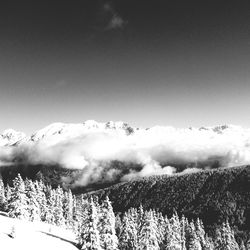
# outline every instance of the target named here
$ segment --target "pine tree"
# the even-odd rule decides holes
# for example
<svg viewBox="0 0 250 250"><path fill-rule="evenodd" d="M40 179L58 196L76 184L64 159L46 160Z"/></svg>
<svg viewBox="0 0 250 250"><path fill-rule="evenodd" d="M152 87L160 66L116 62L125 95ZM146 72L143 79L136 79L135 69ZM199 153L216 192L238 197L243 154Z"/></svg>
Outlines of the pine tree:
<svg viewBox="0 0 250 250"><path fill-rule="evenodd" d="M45 186L43 182L41 181L35 181L34 185L36 190L37 195L36 198L37 202L39 206L40 214L40 220L42 221L46 221L46 217L48 217L47 213L48 213L47 201L45 191Z"/></svg>
<svg viewBox="0 0 250 250"><path fill-rule="evenodd" d="M81 215L77 205L79 203L77 202L78 200L74 195L73 197L73 231L77 234L79 234L80 230L79 232L80 229L81 223Z"/></svg>
<svg viewBox="0 0 250 250"><path fill-rule="evenodd" d="M161 213L157 213L155 217L155 220L157 224L157 237L159 244L160 248L163 247L163 243L165 234L165 226L166 228L165 220L162 214Z"/></svg>
<svg viewBox="0 0 250 250"><path fill-rule="evenodd" d="M89 214L88 212L89 208L89 202L84 201L84 207L82 204L83 200L75 197L74 195L73 200L73 218L74 222L73 229L78 235L82 230L81 231L82 222L84 221L88 218ZM98 217L97 219L97 223L99 221ZM97 210L96 213L98 214ZM95 208L97 209L96 206Z"/></svg>
<svg viewBox="0 0 250 250"><path fill-rule="evenodd" d="M181 236L182 234L181 225L177 215L176 215L169 219L166 216L165 219L165 233L163 242L163 246L165 246L161 249L174 250L181 250L182 248L182 240ZM185 249L184 247L183 249Z"/></svg>
<svg viewBox="0 0 250 250"><path fill-rule="evenodd" d="M126 212L123 217L121 231L119 239L119 248L121 249L128 250L132 249L130 250L136 249L137 245L137 234L138 234L137 230L136 221L135 221L133 216L132 213Z"/></svg>
<svg viewBox="0 0 250 250"><path fill-rule="evenodd" d="M4 184L0 176L0 210L5 210L6 202L5 191Z"/></svg>
<svg viewBox="0 0 250 250"><path fill-rule="evenodd" d="M159 246L157 238L157 225L154 219L152 210L144 213L144 217L143 219L141 228L139 233L138 244L139 242L138 249L141 250L156 250L160 249Z"/></svg>
<svg viewBox="0 0 250 250"><path fill-rule="evenodd" d="M10 217L12 217L20 219L27 219L29 218L27 210L27 197L25 193L25 187L24 182L20 174L18 174L18 175L13 181L13 187L10 198L8 202L8 210Z"/></svg>
<svg viewBox="0 0 250 250"><path fill-rule="evenodd" d="M65 220L63 214L64 214L63 207L63 203L64 195L63 191L61 187L58 187L55 191L55 202L54 213L55 223L57 226L61 226L65 225Z"/></svg>
<svg viewBox="0 0 250 250"><path fill-rule="evenodd" d="M195 227L196 233L198 237L200 244L202 248L202 249L206 249L208 245L206 241L205 232L204 226L202 221L198 218L195 223Z"/></svg>
<svg viewBox="0 0 250 250"><path fill-rule="evenodd" d="M136 214L138 226L138 233L141 229L143 220L144 220L144 210L142 205L141 203L138 209L137 216Z"/></svg>
<svg viewBox="0 0 250 250"><path fill-rule="evenodd" d="M79 240L81 250L100 250L102 249L100 245L100 237L98 229L98 217L97 210L92 198L91 199L88 208L87 213L87 217L83 223L82 223L80 228L81 230Z"/></svg>
<svg viewBox="0 0 250 250"><path fill-rule="evenodd" d="M212 238L207 236L206 234L205 236L205 245L203 249L204 250L214 250L215 249L214 242Z"/></svg>
<svg viewBox="0 0 250 250"><path fill-rule="evenodd" d="M198 237L195 226L193 222L191 222L188 227L187 230L187 236L186 241L187 249L192 250L202 250L201 244L199 239L199 235Z"/></svg>
<svg viewBox="0 0 250 250"><path fill-rule="evenodd" d="M174 248L169 248L172 249L181 249L182 247L181 226L181 224L178 215L175 213L170 220L171 229L170 236L171 234L170 241L171 239L170 246L174 246Z"/></svg>
<svg viewBox="0 0 250 250"><path fill-rule="evenodd" d="M228 222L228 221L225 223L223 223L221 228L217 229L216 236L215 248L219 250L239 250L239 247L235 239L233 231L230 226Z"/></svg>
<svg viewBox="0 0 250 250"><path fill-rule="evenodd" d="M71 190L67 191L69 192L65 192L64 197L64 201L63 206L64 216L66 223L68 227L69 228L73 228L73 223L74 225L73 218L73 209L74 201L73 196Z"/></svg>
<svg viewBox="0 0 250 250"><path fill-rule="evenodd" d="M9 208L8 208L9 206L11 197L12 191L11 187L7 184L5 188L5 204L4 208L3 208L5 212L9 212Z"/></svg>
<svg viewBox="0 0 250 250"><path fill-rule="evenodd" d="M37 201L37 191L33 182L32 181L27 179L26 181L25 179L25 185L26 195L28 199L27 200L27 211L29 214L29 220L32 221L39 221L40 219L40 209L39 205Z"/></svg>
<svg viewBox="0 0 250 250"><path fill-rule="evenodd" d="M243 240L242 240L240 245L239 248L241 250L247 250L247 248L246 248Z"/></svg>
<svg viewBox="0 0 250 250"><path fill-rule="evenodd" d="M55 190L50 189L47 195L47 203L46 208L47 206L47 211L45 215L45 221L50 224L54 225L55 223L55 203L56 205L55 196Z"/></svg>
<svg viewBox="0 0 250 250"><path fill-rule="evenodd" d="M122 220L120 215L118 213L115 218L115 229L118 240L119 240L121 234L122 224Z"/></svg>
<svg viewBox="0 0 250 250"><path fill-rule="evenodd" d="M122 223L120 236L119 239L119 248L125 250L134 249L131 243L133 243L130 237L130 226L127 214L125 212L125 215L123 217Z"/></svg>
<svg viewBox="0 0 250 250"><path fill-rule="evenodd" d="M186 246L186 233L188 225L189 224L187 219L186 219L184 215L183 215L180 221L181 235L181 248L182 250L186 250L187 249Z"/></svg>
<svg viewBox="0 0 250 250"><path fill-rule="evenodd" d="M106 197L106 199L102 202L100 212L100 233L101 245L103 249L108 250L114 250L118 249L118 240L116 235L115 226L115 217L111 203L108 197Z"/></svg>

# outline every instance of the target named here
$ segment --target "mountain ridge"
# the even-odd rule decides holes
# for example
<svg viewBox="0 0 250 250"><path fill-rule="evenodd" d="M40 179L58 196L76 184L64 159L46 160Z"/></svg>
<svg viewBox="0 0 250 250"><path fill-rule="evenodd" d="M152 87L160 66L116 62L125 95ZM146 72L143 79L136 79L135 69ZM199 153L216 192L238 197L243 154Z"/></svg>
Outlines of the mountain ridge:
<svg viewBox="0 0 250 250"><path fill-rule="evenodd" d="M24 142L36 142L57 135L70 135L71 132L75 136L82 134L80 133L92 132L112 130L125 131L126 134L129 135L137 131L160 130L172 130L179 131L183 133L190 130L199 131L213 132L217 134L222 134L225 132L232 132L242 134L246 134L250 136L250 128L244 128L240 126L229 124L231 125L220 125L195 128L196 127L182 128L175 128L171 126L161 126L157 125L149 128L139 128L130 126L127 122L119 121L97 122L93 120L88 120L82 123L70 123L56 122L48 125L41 129L34 132L29 136L22 132L11 129L7 129L3 131L0 135L0 146L14 146L17 144Z"/></svg>

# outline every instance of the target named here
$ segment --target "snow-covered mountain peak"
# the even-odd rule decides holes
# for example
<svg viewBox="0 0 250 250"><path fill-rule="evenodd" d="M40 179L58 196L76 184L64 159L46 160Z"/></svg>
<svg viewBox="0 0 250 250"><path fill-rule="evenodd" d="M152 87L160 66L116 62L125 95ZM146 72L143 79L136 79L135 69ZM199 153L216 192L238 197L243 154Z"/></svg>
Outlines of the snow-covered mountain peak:
<svg viewBox="0 0 250 250"><path fill-rule="evenodd" d="M38 141L43 139L47 139L55 136L59 136L60 134L61 139L69 138L79 136L83 134L85 134L89 132L97 131L99 132L109 130L119 130L124 132L129 135L129 134L133 133L134 129L128 125L128 124L121 121L116 122L110 121L106 123L98 122L97 122L93 120L88 120L82 123L60 123L62 122L53 123L40 130L37 131L31 135L30 140L33 141Z"/></svg>
<svg viewBox="0 0 250 250"><path fill-rule="evenodd" d="M85 128L90 129L97 129L103 127L104 127L104 123L100 123L95 121L96 120L88 120L84 122L83 125Z"/></svg>
<svg viewBox="0 0 250 250"><path fill-rule="evenodd" d="M27 136L22 132L16 131L13 129L7 129L3 131L3 132L0 136L0 146L9 146L14 144L24 139Z"/></svg>
<svg viewBox="0 0 250 250"><path fill-rule="evenodd" d="M110 129L127 129L129 126L130 128L129 124L122 121L118 121L114 122L115 121L110 121L105 124L105 128Z"/></svg>
<svg viewBox="0 0 250 250"><path fill-rule="evenodd" d="M215 126L213 129L213 131L218 133L222 133L227 130L235 131L239 131L244 129L240 126L233 125L229 124L230 125L224 124L226 125Z"/></svg>
<svg viewBox="0 0 250 250"><path fill-rule="evenodd" d="M40 130L37 131L31 135L31 140L33 141L37 141L43 139L44 137L51 136L56 134L60 134L63 129L66 125L66 124L58 122L54 123L53 123Z"/></svg>
<svg viewBox="0 0 250 250"><path fill-rule="evenodd" d="M229 124L225 124L223 125L219 125L207 127L201 127L200 126L199 131L209 131L213 132L217 134L221 134L233 132L235 133L236 132L240 133L243 132L247 132L248 130L249 129L245 129L240 126L236 125Z"/></svg>

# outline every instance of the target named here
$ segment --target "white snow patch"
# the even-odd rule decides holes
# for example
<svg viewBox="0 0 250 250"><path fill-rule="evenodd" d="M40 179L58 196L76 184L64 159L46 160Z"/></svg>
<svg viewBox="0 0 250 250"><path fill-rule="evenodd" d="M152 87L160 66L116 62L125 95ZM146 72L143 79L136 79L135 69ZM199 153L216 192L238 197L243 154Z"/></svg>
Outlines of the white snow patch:
<svg viewBox="0 0 250 250"><path fill-rule="evenodd" d="M60 249L67 250L77 250L78 248L73 244L76 244L76 237L72 231L68 230L55 226L40 222L32 222L10 218L5 216L0 215L0 244L1 250L14 250L19 249L32 250L36 249L37 250L43 249L50 250ZM14 239L10 236L14 228Z"/></svg>

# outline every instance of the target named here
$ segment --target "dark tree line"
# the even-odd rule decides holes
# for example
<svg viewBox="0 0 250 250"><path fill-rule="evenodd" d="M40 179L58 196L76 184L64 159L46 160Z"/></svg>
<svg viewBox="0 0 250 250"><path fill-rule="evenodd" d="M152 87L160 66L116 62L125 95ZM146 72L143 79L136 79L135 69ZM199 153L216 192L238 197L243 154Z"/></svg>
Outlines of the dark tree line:
<svg viewBox="0 0 250 250"><path fill-rule="evenodd" d="M99 202L95 196L85 200L82 195L77 197L69 191L65 191L60 187L53 189L49 185L45 185L42 181L32 181L28 179L23 180L19 174L13 181L12 185L4 186L0 179L0 210L7 212L10 217L33 221L40 221L70 229L76 233L80 249L107 250L112 250L121 249L128 250L132 249L137 250L158 250L162 249L173 250L239 250L250 249L250 243L236 242L233 230L227 221L217 227L212 238L207 234L202 221L199 219L190 221L183 216L179 217L176 213L171 217L163 216L162 213L152 210L144 211L143 207L135 208L131 208L122 215L115 215L110 201L108 197Z"/></svg>

